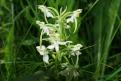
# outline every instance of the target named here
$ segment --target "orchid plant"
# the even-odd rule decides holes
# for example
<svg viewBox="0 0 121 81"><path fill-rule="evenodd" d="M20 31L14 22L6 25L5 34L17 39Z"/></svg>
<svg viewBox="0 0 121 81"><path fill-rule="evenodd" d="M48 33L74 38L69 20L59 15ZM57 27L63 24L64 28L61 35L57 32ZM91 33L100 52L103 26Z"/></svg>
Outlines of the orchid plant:
<svg viewBox="0 0 121 81"><path fill-rule="evenodd" d="M59 67L63 68L59 70L58 73L66 77L70 77L71 69L73 69L78 67L79 57L80 53L81 54L80 50L83 46L80 44L74 44L73 41L72 41L68 39L72 36L70 35L73 34L77 31L77 27L78 23L77 24L77 19L82 11L82 9L79 9L72 12L67 12L67 7L64 11L61 7L60 11L58 11L54 8L50 7L47 7L43 5L38 5L38 9L42 11L44 14L45 21L46 22L37 20L36 23L40 28L41 32L40 37L40 45L36 47L36 48L39 53L43 58L43 62L47 65L52 65L54 69L55 68ZM76 70L74 70L72 78L73 77L77 77L78 75L78 71ZM44 41L48 42L48 45L44 45L43 43ZM48 18L53 20L53 22L49 22ZM76 60L72 58L75 57L76 57ZM66 76L65 74L64 72L66 72ZM70 67L68 66L72 66ZM73 68L72 67L73 66Z"/></svg>

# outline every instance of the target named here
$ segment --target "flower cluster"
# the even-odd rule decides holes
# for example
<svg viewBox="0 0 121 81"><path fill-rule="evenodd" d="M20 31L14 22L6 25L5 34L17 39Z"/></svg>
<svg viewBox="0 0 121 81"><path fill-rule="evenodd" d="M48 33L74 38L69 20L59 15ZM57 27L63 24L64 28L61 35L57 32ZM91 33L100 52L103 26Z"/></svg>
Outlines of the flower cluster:
<svg viewBox="0 0 121 81"><path fill-rule="evenodd" d="M48 57L55 55L54 56L58 58L59 56L59 59L63 57L62 55L61 57L62 54L67 56L68 59L68 56L72 55L73 56L79 56L81 54L80 50L82 47L82 45L80 44L74 44L72 40L71 42L68 38L70 37L69 33L72 34L74 33L71 33L68 31L74 29L75 31L77 27L71 28L72 23L76 26L77 26L77 17L79 17L79 15L82 11L82 9L78 9L78 10L71 12L67 12L65 9L64 11L59 13L57 10L51 7L47 7L43 5L39 5L38 8L39 9L44 13L44 17L47 22L45 22L37 20L36 23L38 25L39 25L41 31L40 40L40 45L36 47L36 48L39 53L39 54L43 56L43 61L48 64L50 63L50 60L48 59L53 59ZM53 22L52 23L48 23L47 17L48 19L48 17L53 19ZM46 45L43 44L43 40L44 41L48 42L48 44ZM70 22L71 24L69 24Z"/></svg>

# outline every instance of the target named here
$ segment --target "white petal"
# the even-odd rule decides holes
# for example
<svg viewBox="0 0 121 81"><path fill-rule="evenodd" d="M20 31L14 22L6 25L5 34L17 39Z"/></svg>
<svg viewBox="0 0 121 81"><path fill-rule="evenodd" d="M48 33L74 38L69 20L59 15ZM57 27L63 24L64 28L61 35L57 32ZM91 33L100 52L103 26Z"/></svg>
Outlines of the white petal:
<svg viewBox="0 0 121 81"><path fill-rule="evenodd" d="M56 52L59 51L59 44L55 44L55 48Z"/></svg>
<svg viewBox="0 0 121 81"><path fill-rule="evenodd" d="M75 53L73 52L70 53L72 54L70 55L75 56Z"/></svg>
<svg viewBox="0 0 121 81"><path fill-rule="evenodd" d="M40 9L44 14L48 9L46 6L42 5L38 5L38 9Z"/></svg>
<svg viewBox="0 0 121 81"><path fill-rule="evenodd" d="M48 36L49 32L49 29L46 27L43 28L45 34L46 32Z"/></svg>
<svg viewBox="0 0 121 81"><path fill-rule="evenodd" d="M72 41L67 41L65 42L57 42L61 45L66 45L68 43L72 43Z"/></svg>
<svg viewBox="0 0 121 81"><path fill-rule="evenodd" d="M67 20L67 24L68 23L71 21L69 17Z"/></svg>
<svg viewBox="0 0 121 81"><path fill-rule="evenodd" d="M39 9L43 12L46 17L52 17L53 19L53 16L47 7L43 5L39 5L38 8Z"/></svg>
<svg viewBox="0 0 121 81"><path fill-rule="evenodd" d="M79 17L79 14L82 13L82 9L79 9L75 11L74 10L73 14L75 17Z"/></svg>
<svg viewBox="0 0 121 81"><path fill-rule="evenodd" d="M68 43L74 43L71 41L65 41Z"/></svg>
<svg viewBox="0 0 121 81"><path fill-rule="evenodd" d="M66 29L69 29L71 27L68 25L67 24Z"/></svg>
<svg viewBox="0 0 121 81"><path fill-rule="evenodd" d="M45 63L49 63L49 55L47 54L45 55L43 55L43 60Z"/></svg>
<svg viewBox="0 0 121 81"><path fill-rule="evenodd" d="M73 51L77 51L81 49L80 48L84 47L80 44L75 45L72 49Z"/></svg>
<svg viewBox="0 0 121 81"><path fill-rule="evenodd" d="M39 55L44 55L43 51L42 51L40 46L38 46L36 47L37 51L41 54Z"/></svg>
<svg viewBox="0 0 121 81"><path fill-rule="evenodd" d="M74 46L79 49L83 47L81 44L77 44L77 45Z"/></svg>
<svg viewBox="0 0 121 81"><path fill-rule="evenodd" d="M78 51L77 50L76 55L80 55L81 53L82 52Z"/></svg>
<svg viewBox="0 0 121 81"><path fill-rule="evenodd" d="M73 21L77 18L76 17L72 15L70 19L72 23L73 22L75 22Z"/></svg>
<svg viewBox="0 0 121 81"><path fill-rule="evenodd" d="M46 14L47 17L49 17L53 18L53 15L48 11Z"/></svg>
<svg viewBox="0 0 121 81"><path fill-rule="evenodd" d="M67 19L67 23L72 22L73 23L75 19L76 18L72 15L71 17Z"/></svg>
<svg viewBox="0 0 121 81"><path fill-rule="evenodd" d="M57 42L61 45L66 45L67 42Z"/></svg>
<svg viewBox="0 0 121 81"><path fill-rule="evenodd" d="M38 19L36 22L37 26L38 25L41 27L44 27L42 26L46 24L44 22L40 22ZM40 29L41 29L42 28L40 28Z"/></svg>
<svg viewBox="0 0 121 81"><path fill-rule="evenodd" d="M54 49L54 45L50 45L46 48L53 50Z"/></svg>
<svg viewBox="0 0 121 81"><path fill-rule="evenodd" d="M45 46L40 46L42 47L38 46L36 47L37 51L41 54L39 55L42 55L49 53L47 52Z"/></svg>

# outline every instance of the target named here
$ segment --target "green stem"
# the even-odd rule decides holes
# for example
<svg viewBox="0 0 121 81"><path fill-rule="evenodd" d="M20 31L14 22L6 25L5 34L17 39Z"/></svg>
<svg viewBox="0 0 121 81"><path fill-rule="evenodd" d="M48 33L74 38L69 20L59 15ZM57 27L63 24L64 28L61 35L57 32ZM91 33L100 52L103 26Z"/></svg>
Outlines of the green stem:
<svg viewBox="0 0 121 81"><path fill-rule="evenodd" d="M42 37L43 31L42 29L40 36L40 47L42 44Z"/></svg>
<svg viewBox="0 0 121 81"><path fill-rule="evenodd" d="M78 66L79 56L80 55L76 55L77 57L75 66Z"/></svg>

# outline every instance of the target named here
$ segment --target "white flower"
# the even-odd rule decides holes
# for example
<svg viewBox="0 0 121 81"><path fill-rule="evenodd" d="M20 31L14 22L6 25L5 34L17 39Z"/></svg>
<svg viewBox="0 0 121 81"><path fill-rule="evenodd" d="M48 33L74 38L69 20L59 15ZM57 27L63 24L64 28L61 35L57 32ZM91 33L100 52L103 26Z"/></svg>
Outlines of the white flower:
<svg viewBox="0 0 121 81"><path fill-rule="evenodd" d="M79 18L79 15L82 11L82 9L77 9L79 10L73 11L73 14L72 12L71 17L67 19L67 23L72 22L73 23L78 16Z"/></svg>
<svg viewBox="0 0 121 81"><path fill-rule="evenodd" d="M59 52L59 45L58 41L55 41L55 42L47 47L47 48L52 50L55 49L57 53L58 50Z"/></svg>
<svg viewBox="0 0 121 81"><path fill-rule="evenodd" d="M75 56L76 55L78 56L82 53L80 51L71 51L71 55Z"/></svg>
<svg viewBox="0 0 121 81"><path fill-rule="evenodd" d="M78 57L81 53L80 51L76 51L75 53Z"/></svg>
<svg viewBox="0 0 121 81"><path fill-rule="evenodd" d="M53 16L49 9L45 6L43 5L38 5L38 9L39 9L43 12L46 17L52 17L53 19Z"/></svg>
<svg viewBox="0 0 121 81"><path fill-rule="evenodd" d="M78 50L80 50L80 48L84 47L80 44L76 44L78 45L74 45L74 46L71 50L71 55L75 56L76 55L80 55L82 53Z"/></svg>
<svg viewBox="0 0 121 81"><path fill-rule="evenodd" d="M43 34L46 33L47 35L51 35L49 34L55 31L52 27L48 27L44 22L41 22L37 20L36 23L37 24L41 27L39 28L43 30Z"/></svg>
<svg viewBox="0 0 121 81"><path fill-rule="evenodd" d="M43 30L43 33L47 33L48 34L49 33L49 29L48 28L44 22L41 22L37 20L36 23L37 24L41 27L39 28Z"/></svg>
<svg viewBox="0 0 121 81"><path fill-rule="evenodd" d="M80 44L76 44L75 46L74 44L74 48L73 46L72 51L76 51L80 50L80 48L84 47Z"/></svg>
<svg viewBox="0 0 121 81"><path fill-rule="evenodd" d="M57 53L59 50L59 45L66 45L68 43L72 43L72 41L61 42L59 41L55 41L55 42L47 47L47 48L52 50L55 49Z"/></svg>
<svg viewBox="0 0 121 81"><path fill-rule="evenodd" d="M41 55L43 56L43 60L45 63L49 63L49 57L48 52L45 46L37 46L36 48L37 50L40 54Z"/></svg>
<svg viewBox="0 0 121 81"><path fill-rule="evenodd" d="M48 10L45 15L45 16L53 18L53 16Z"/></svg>

